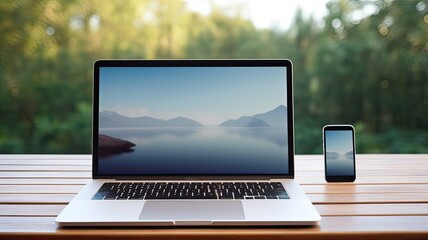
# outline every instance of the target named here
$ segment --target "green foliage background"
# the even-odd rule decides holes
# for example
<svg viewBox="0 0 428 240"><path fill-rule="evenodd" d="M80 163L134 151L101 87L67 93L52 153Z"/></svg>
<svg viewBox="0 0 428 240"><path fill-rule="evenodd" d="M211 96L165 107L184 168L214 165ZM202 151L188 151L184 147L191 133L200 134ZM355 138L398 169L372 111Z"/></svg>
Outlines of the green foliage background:
<svg viewBox="0 0 428 240"><path fill-rule="evenodd" d="M239 15L231 16L213 4L211 14L206 16L190 11L182 0L129 0L125 1L105 0L78 0L66 1L44 0L1 0L0 5L0 153L90 153L91 131L92 64L97 59L123 58L127 59L198 58L287 58L293 60L295 81L295 133L297 153L322 153L321 129L324 124L343 123L354 124L357 132L357 153L428 153L428 2L424 0L359 1L355 0L333 0L327 4L328 14L323 21L323 28L311 18L303 18L301 11L296 12L294 23L288 31L256 29L252 23ZM352 17L369 5L376 8L377 12L360 20Z"/></svg>

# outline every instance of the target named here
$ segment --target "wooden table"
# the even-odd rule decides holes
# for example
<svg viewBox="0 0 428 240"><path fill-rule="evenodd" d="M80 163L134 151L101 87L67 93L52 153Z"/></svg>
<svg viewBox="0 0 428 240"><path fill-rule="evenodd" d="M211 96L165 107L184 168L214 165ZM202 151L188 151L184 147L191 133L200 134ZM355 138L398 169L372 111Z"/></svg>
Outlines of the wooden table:
<svg viewBox="0 0 428 240"><path fill-rule="evenodd" d="M302 155L295 157L296 177L323 218L320 226L303 228L299 227L248 227L234 228L230 227L202 228L152 228L74 228L62 229L57 227L54 222L56 216L91 177L91 161L89 155L0 155L0 239L76 239L109 239L113 238L128 239L190 239L194 238L227 239L330 239L334 238L345 239L375 238L394 239L428 239L428 154L420 155L357 155L357 181L353 183L325 183L323 171L323 159L321 155Z"/></svg>

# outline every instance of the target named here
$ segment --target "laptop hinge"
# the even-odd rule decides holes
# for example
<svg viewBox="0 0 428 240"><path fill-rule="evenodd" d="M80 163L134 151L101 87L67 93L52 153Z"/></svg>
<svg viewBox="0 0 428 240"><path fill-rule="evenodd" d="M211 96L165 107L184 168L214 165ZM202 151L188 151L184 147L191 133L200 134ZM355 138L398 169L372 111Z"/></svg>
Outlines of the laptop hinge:
<svg viewBox="0 0 428 240"><path fill-rule="evenodd" d="M279 181L282 182L280 181L290 180L290 178L270 178L269 181Z"/></svg>
<svg viewBox="0 0 428 240"><path fill-rule="evenodd" d="M115 178L115 180L128 180L126 181L134 180L139 181L137 180L158 181L204 181L211 180L216 181L220 180L222 181L245 180L258 181L256 180L263 181L268 181L273 178L269 177L251 176L246 177L244 176L232 176L234 177L226 176L216 176L210 177L212 176L194 177L184 177L164 176L154 177L150 176L152 177L123 177Z"/></svg>

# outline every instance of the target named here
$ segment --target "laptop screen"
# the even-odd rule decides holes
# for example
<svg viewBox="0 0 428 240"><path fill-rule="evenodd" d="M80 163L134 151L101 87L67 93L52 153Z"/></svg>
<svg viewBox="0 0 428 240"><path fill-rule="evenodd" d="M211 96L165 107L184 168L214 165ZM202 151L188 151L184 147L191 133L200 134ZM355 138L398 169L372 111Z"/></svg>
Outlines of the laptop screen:
<svg viewBox="0 0 428 240"><path fill-rule="evenodd" d="M197 61L175 60L157 61L153 60L127 61L102 60L95 63L94 136L94 176L109 176L222 175L260 175L281 176L293 174L292 165L293 152L291 105L291 71L291 64L286 60L229 60L213 60Z"/></svg>

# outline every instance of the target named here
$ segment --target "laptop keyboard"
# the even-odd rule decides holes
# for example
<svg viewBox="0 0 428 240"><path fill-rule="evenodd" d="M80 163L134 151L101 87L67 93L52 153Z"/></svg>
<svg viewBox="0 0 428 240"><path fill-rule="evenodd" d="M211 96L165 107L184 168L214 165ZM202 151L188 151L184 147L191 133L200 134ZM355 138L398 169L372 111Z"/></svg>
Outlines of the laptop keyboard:
<svg viewBox="0 0 428 240"><path fill-rule="evenodd" d="M290 199L281 182L108 182L103 185L91 200L139 200L162 199L236 199L243 200L266 199Z"/></svg>

